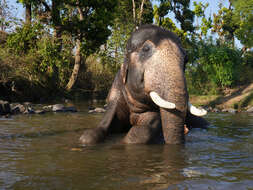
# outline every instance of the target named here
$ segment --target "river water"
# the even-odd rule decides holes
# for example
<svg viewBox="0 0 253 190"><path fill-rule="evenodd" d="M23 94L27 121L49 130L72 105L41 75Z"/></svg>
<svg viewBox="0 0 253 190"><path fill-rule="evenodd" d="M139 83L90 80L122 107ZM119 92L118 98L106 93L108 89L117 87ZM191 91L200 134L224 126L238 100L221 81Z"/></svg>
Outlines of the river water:
<svg viewBox="0 0 253 190"><path fill-rule="evenodd" d="M253 114L239 113L241 114L209 113L205 118L212 124L208 130L194 129L186 136L186 144L182 146L162 145L123 145L119 143L122 135L110 136L105 143L94 146L84 147L78 144L78 138L86 128L96 127L103 114L88 114L88 104L79 102L76 106L80 112L74 113L47 113L43 115L17 115L10 119L0 119L0 189L29 190L80 190L150 190L179 190L197 189L204 190L217 189L223 190L253 189Z"/></svg>

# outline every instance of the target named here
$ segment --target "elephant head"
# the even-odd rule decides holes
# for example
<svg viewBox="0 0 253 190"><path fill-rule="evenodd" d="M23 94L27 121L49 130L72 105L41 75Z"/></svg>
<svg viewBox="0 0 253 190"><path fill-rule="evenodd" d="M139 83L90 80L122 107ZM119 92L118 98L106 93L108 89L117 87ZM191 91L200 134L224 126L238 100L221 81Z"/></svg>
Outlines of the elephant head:
<svg viewBox="0 0 253 190"><path fill-rule="evenodd" d="M197 109L189 103L185 75L185 65L187 61L187 56L177 36L173 33L169 31L153 25L145 25L133 33L131 37L128 41L127 46L125 61L120 71L124 86L123 93L128 104L129 105L130 113L142 113L154 110L160 113L163 134L165 142L171 144L179 144L184 142L184 126L187 110L188 109L195 115L205 115L205 110Z"/></svg>

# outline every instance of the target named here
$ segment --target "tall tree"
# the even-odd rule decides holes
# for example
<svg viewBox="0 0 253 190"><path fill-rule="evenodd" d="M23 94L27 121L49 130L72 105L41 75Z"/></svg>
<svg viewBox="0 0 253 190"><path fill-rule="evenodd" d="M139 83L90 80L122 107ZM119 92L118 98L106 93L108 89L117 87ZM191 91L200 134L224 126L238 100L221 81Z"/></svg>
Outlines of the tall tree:
<svg viewBox="0 0 253 190"><path fill-rule="evenodd" d="M188 32L192 32L194 30L193 23L194 18L194 14L192 10L190 10L190 0L160 0L160 4L159 7L155 6L154 14L155 16L156 23L159 25L164 25L164 22L166 22L168 13L170 12L174 13L175 17L176 20L180 23L181 29L185 32L190 31Z"/></svg>
<svg viewBox="0 0 253 190"><path fill-rule="evenodd" d="M142 24L143 16L144 8L145 10L148 6L148 3L150 3L150 1L142 0L132 0L133 18L133 22L135 27L138 26L140 26ZM146 6L144 5L147 4Z"/></svg>
<svg viewBox="0 0 253 190"><path fill-rule="evenodd" d="M75 82L77 79L79 71L82 61L83 58L81 52L81 46L82 34L80 30L78 30L78 33L76 39L76 43L75 58L75 62L73 70L70 78L68 83L66 87L67 90L70 90L73 86ZM79 4L79 2L77 2L77 9L79 16L80 23L84 21L84 17L83 12Z"/></svg>
<svg viewBox="0 0 253 190"><path fill-rule="evenodd" d="M59 53L62 49L62 41L61 37L64 32L70 34L75 42L75 62L73 70L66 88L67 90L71 90L76 81L81 63L85 63L85 58L95 51L99 49L100 45L104 43L110 34L109 26L113 24L113 12L118 2L114 0L103 0L105 1L97 0L81 0L83 1L75 0L53 0L49 1L43 0L21 0L24 5L32 4L33 12L35 16L39 21L52 28L53 28L54 41L58 48ZM57 65L53 65L54 76L58 76L58 70ZM55 78L56 86L59 79Z"/></svg>
<svg viewBox="0 0 253 190"><path fill-rule="evenodd" d="M99 0L88 1L84 1L72 0L71 2L65 3L73 7L74 7L71 18L70 18L65 22L65 26L66 26L71 30L69 30L73 35L76 41L75 63L73 71L69 81L66 87L67 90L71 90L76 81L81 63L85 61L86 57L98 50L101 45L104 44L108 37L111 33L108 26L112 25L113 21L113 11L116 7L118 1L112 0L106 0L102 2Z"/></svg>
<svg viewBox="0 0 253 190"><path fill-rule="evenodd" d="M106 62L107 61L116 71L121 62L123 62L125 50L126 42L129 37L131 32L135 30L137 26L144 24L149 24L153 22L153 11L152 4L150 0L126 0L124 1L119 1L118 5L113 13L114 15L113 26L112 24L111 29L112 33L107 41L106 45L101 49L100 54L104 60L102 61Z"/></svg>
<svg viewBox="0 0 253 190"><path fill-rule="evenodd" d="M222 43L231 43L232 47L234 47L235 35L235 31L238 29L239 25L238 25L239 23L234 22L232 18L234 17L234 12L231 6L228 7L230 8L223 7L221 3L219 6L220 8L218 12L218 14L214 14L214 25L212 31L217 33Z"/></svg>
<svg viewBox="0 0 253 190"><path fill-rule="evenodd" d="M196 35L198 31L198 36L201 41L202 39L202 37L207 35L209 29L210 30L212 27L212 20L210 16L207 19L205 12L207 8L209 5L208 3L204 4L202 2L196 3L198 2L194 2L193 5L194 5L194 9L193 11L196 18L197 24L195 27L194 35L195 33ZM199 19L201 19L201 22L199 22Z"/></svg>
<svg viewBox="0 0 253 190"><path fill-rule="evenodd" d="M19 0L20 4L21 2L25 8L25 23L27 24L31 24L32 18L32 3L36 1L30 0Z"/></svg>
<svg viewBox="0 0 253 190"><path fill-rule="evenodd" d="M251 48L253 47L253 0L241 0L235 1L236 0L232 1L232 5L234 6L234 13L232 21L235 23L237 23L239 27L236 29L235 34L236 36L245 47L244 49Z"/></svg>

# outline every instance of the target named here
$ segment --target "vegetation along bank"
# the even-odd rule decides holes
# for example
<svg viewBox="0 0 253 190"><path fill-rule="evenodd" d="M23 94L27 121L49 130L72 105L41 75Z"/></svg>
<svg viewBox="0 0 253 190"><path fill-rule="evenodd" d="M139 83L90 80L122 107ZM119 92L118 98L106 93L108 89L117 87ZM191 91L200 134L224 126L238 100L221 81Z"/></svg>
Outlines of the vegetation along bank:
<svg viewBox="0 0 253 190"><path fill-rule="evenodd" d="M248 109L253 103L253 92L252 88L253 76L253 13L253 0L221 1L225 4L220 4L216 12L209 14L208 10L209 4L205 4L200 1L185 0L181 1L172 0L166 1L138 0L109 0L101 1L97 0L89 1L41 1L27 0L14 3L7 1L1 1L0 16L0 99L11 102L20 101L31 101L35 102L59 99L63 97L70 98L105 98L115 75L124 59L124 52L126 41L131 33L138 26L145 24L155 24L175 32L181 39L184 47L187 51L189 60L186 69L186 75L189 92L193 103L222 109L230 107L239 110ZM14 10L18 7L24 7L25 18L17 17Z"/></svg>

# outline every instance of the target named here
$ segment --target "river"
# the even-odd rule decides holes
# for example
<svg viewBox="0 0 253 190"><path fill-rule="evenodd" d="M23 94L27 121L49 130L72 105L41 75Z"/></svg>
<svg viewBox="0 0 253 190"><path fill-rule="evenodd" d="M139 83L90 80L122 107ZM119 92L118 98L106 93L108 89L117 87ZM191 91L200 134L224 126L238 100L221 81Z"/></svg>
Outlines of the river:
<svg viewBox="0 0 253 190"><path fill-rule="evenodd" d="M232 114L226 113L210 113L205 117L211 124L208 130L200 129L194 129L186 136L186 144L181 146L173 145L123 145L119 143L122 135L110 136L105 143L94 146L82 146L77 142L84 129L95 127L101 118L103 114L88 114L88 104L79 102L75 104L79 111L75 113L47 113L43 115L17 115L9 119L0 119L0 189L29 190L82 190L157 190L171 190L178 189L182 190L197 189L203 190L218 189L222 190L227 189L232 190L253 189L253 114L245 113Z"/></svg>

